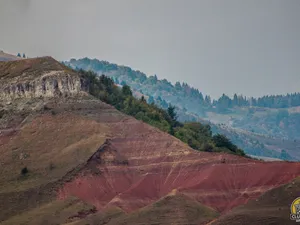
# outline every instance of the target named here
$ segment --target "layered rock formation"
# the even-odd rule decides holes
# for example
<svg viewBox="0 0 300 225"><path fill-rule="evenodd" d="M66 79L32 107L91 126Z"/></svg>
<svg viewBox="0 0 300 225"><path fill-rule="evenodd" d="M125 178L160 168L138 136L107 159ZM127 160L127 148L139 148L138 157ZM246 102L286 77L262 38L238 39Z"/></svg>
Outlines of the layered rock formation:
<svg viewBox="0 0 300 225"><path fill-rule="evenodd" d="M224 216L234 208L256 199L266 192L289 182L300 175L300 163L278 162L264 162L222 153L212 153L195 151L174 137L144 123L121 113L112 107L91 97L87 98L85 81L74 72L66 68L51 58L43 58L14 62L0 63L0 102L12 101L16 104L22 104L16 100L42 99L44 107L26 114L17 114L12 111L5 117L0 118L0 122L5 129L0 128L0 163L1 167L0 180L0 224L33 224L44 224L44 218L55 218L56 224L145 224L206 224L220 214ZM28 175L20 172L25 166L29 170ZM230 214L230 221L234 219L234 214ZM277 221L289 221L288 217ZM155 217L159 211L166 212ZM69 201L75 197L75 201Z"/></svg>
<svg viewBox="0 0 300 225"><path fill-rule="evenodd" d="M250 199L255 199L265 192L273 188L286 183L300 175L300 164L283 162L263 162L226 154L198 152L193 150L173 137L166 134L140 122L128 119L126 122L115 124L114 130L115 138L120 131L122 137L112 139L108 141L91 157L82 173L79 173L73 181L66 184L59 192L59 197L64 198L70 196L76 196L94 205L100 210L118 206L128 213L148 205L175 190L188 196L203 204L211 207L222 213L226 212L234 207L245 203Z"/></svg>
<svg viewBox="0 0 300 225"><path fill-rule="evenodd" d="M87 86L81 78L75 73L62 65L58 64L55 60L49 57L44 57L46 58L33 59L10 62L0 62L0 70L2 73L0 76L0 100L5 101L12 101L16 99L23 98L60 97L73 96L78 94L83 91L87 91ZM54 66L49 68L49 64Z"/></svg>

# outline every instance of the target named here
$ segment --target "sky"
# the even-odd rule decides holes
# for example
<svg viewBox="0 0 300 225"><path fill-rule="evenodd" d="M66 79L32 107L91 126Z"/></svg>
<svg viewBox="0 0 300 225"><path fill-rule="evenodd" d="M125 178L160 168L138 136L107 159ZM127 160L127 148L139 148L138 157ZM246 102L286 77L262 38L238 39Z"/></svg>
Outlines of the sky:
<svg viewBox="0 0 300 225"><path fill-rule="evenodd" d="M185 82L214 98L218 98L224 93L231 96L235 93L256 97L273 94L283 94L300 91L300 0L295 0L0 0L0 49L12 54L24 53L30 57L44 56L49 55L58 60L88 57L128 66L141 71L150 76L155 74L161 79L166 78L173 83L177 81Z"/></svg>

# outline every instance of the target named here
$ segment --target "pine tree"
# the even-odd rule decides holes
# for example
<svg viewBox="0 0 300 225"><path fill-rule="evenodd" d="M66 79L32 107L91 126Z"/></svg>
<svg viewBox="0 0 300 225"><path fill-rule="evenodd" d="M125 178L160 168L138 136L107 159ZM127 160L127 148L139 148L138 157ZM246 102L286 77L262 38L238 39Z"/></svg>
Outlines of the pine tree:
<svg viewBox="0 0 300 225"><path fill-rule="evenodd" d="M236 93L235 92L233 99L233 106L238 106L238 97Z"/></svg>
<svg viewBox="0 0 300 225"><path fill-rule="evenodd" d="M204 102L204 98L202 93L200 91L199 94L199 102L202 103Z"/></svg>
<svg viewBox="0 0 300 225"><path fill-rule="evenodd" d="M181 89L181 85L180 82L177 81L175 84L175 86L176 90L180 90Z"/></svg>
<svg viewBox="0 0 300 225"><path fill-rule="evenodd" d="M143 94L140 100L141 102L146 103L146 101L144 96Z"/></svg>
<svg viewBox="0 0 300 225"><path fill-rule="evenodd" d="M207 96L206 94L205 99L206 104L210 106L211 104L211 98L208 94Z"/></svg>
<svg viewBox="0 0 300 225"><path fill-rule="evenodd" d="M174 106L170 104L167 110L168 114L173 121L176 121L177 119L177 115L175 110L175 106Z"/></svg>

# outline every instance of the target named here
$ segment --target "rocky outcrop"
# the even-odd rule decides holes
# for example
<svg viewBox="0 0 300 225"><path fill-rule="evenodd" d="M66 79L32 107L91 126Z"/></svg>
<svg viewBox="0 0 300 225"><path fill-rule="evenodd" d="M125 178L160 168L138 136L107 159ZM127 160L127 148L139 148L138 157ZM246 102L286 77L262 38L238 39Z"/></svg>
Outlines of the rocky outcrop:
<svg viewBox="0 0 300 225"><path fill-rule="evenodd" d="M13 100L17 98L23 98L46 97L57 97L73 95L80 93L82 91L87 90L85 85L84 80L76 76L68 74L62 71L53 71L42 75L31 81L19 82L13 80L8 84L0 85L0 100Z"/></svg>
<svg viewBox="0 0 300 225"><path fill-rule="evenodd" d="M56 68L52 70L44 70L43 67L37 68L34 67L35 65L34 59L32 59L29 64L29 68L27 67L23 70L18 71L20 76L15 76L11 75L11 68L9 74L3 69L1 72L1 68L6 68L5 64L12 63L16 64L16 68L21 61L9 62L1 62L2 66L0 68L0 101L11 101L15 99L22 98L56 97L60 97L73 96L79 94L83 91L87 91L87 85L84 79L83 79L77 74L72 71L66 69L61 66L63 68ZM57 63L54 59L52 63ZM9 65L12 67L13 65Z"/></svg>

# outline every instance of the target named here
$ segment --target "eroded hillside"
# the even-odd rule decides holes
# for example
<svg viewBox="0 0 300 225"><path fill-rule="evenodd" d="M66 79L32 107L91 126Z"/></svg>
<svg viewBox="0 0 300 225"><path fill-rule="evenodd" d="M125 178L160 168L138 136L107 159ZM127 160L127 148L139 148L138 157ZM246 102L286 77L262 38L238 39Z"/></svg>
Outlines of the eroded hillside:
<svg viewBox="0 0 300 225"><path fill-rule="evenodd" d="M287 220L291 212L290 208L291 204L295 199L299 197L300 184L300 180L298 176L298 178L287 184L281 186L277 188L271 190L262 195L258 199L249 201L248 203L242 206L236 208L229 213L220 217L210 224L213 225L236 225L245 224L245 221L250 224L264 225L265 224L282 224L291 225L296 223L295 220Z"/></svg>
<svg viewBox="0 0 300 225"><path fill-rule="evenodd" d="M23 63L17 62L9 66L0 64L0 78L3 82L1 92L7 87L25 83L35 84L30 95L19 93L7 96L7 92L1 100L1 107L5 112L0 119L1 123L0 142L0 162L1 166L0 181L0 224L46 224L85 224L205 224L221 215L225 215L230 210L260 196L265 192L288 182L300 175L300 164L284 162L265 162L223 153L212 153L196 151L174 137L140 121L121 113L114 108L90 96L85 91L85 81L75 72L67 70L51 58L24 60L29 67L24 70ZM40 83L46 72L49 93L53 93L57 90L64 94L51 94L40 95ZM64 82L65 77L71 77L75 82Z"/></svg>
<svg viewBox="0 0 300 225"><path fill-rule="evenodd" d="M128 84L134 91L145 95L149 103L154 102L164 108L167 108L169 103L173 104L178 112L180 121L203 121L204 117L207 123L212 123L223 134L229 137L233 142L244 150L249 155L261 156L298 161L300 160L299 152L300 148L299 143L300 130L298 125L300 122L300 115L299 111L300 99L300 93L273 96L265 96L258 98L247 98L243 96L234 95L232 99L224 94L219 99L213 100L208 96L206 96L199 90L186 83L177 82L173 85L168 80L164 79L160 80L157 76L149 76L139 71L134 70L129 67L115 64L95 59L83 58L81 59L72 59L64 64L76 69L80 69L91 70L99 74L104 74L112 78L121 85ZM262 136L266 138L259 138Z"/></svg>

